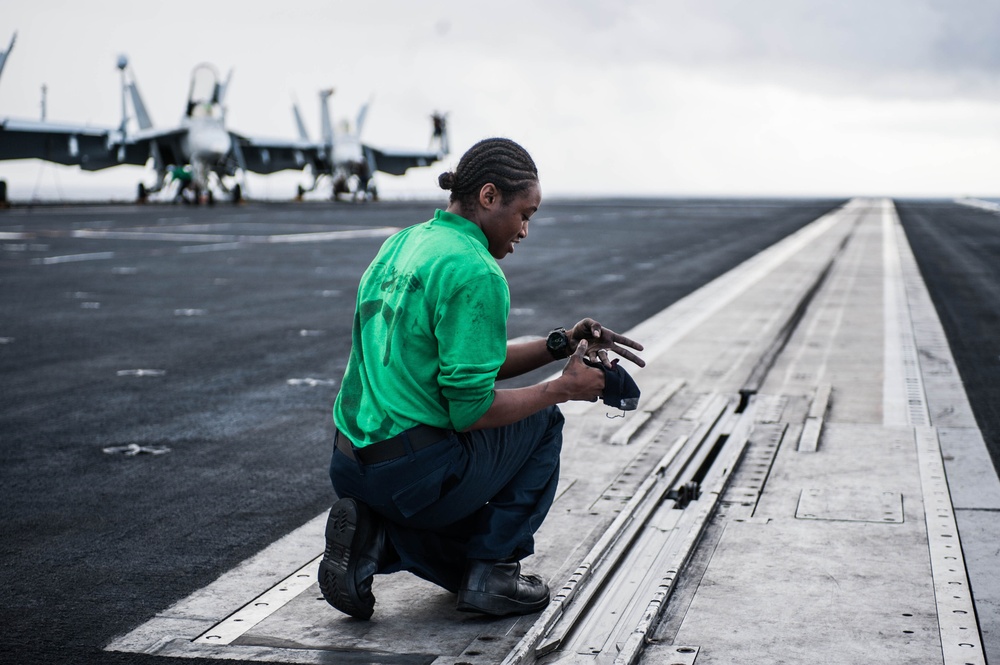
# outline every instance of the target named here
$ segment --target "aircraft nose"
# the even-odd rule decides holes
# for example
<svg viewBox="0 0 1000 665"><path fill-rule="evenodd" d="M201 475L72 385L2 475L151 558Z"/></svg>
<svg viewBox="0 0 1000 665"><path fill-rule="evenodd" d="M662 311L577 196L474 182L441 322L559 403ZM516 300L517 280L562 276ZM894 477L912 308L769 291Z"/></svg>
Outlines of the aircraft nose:
<svg viewBox="0 0 1000 665"><path fill-rule="evenodd" d="M226 132L220 131L213 133L208 142L208 151L221 156L227 154L230 150L232 146L231 136Z"/></svg>
<svg viewBox="0 0 1000 665"><path fill-rule="evenodd" d="M204 160L217 160L229 153L232 147L232 141L229 133L222 128L216 127L194 126L189 130L188 141L191 155Z"/></svg>

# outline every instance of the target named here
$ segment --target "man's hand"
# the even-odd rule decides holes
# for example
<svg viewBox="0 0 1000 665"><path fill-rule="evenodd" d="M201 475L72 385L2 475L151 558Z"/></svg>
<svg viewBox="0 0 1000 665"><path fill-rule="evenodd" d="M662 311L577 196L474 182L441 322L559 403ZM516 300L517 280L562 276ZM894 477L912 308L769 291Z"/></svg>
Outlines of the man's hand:
<svg viewBox="0 0 1000 665"><path fill-rule="evenodd" d="M607 355L610 350L640 367L644 367L646 362L625 347L640 351L644 349L642 345L607 328L591 318L585 318L576 324L569 333L570 346L576 351L582 342L587 341L587 347L586 355L593 360L602 362L608 368L613 366Z"/></svg>
<svg viewBox="0 0 1000 665"><path fill-rule="evenodd" d="M605 377L603 372L596 368L587 366L584 362L589 346L586 340L581 340L564 368L560 379L571 400L598 401L604 389Z"/></svg>

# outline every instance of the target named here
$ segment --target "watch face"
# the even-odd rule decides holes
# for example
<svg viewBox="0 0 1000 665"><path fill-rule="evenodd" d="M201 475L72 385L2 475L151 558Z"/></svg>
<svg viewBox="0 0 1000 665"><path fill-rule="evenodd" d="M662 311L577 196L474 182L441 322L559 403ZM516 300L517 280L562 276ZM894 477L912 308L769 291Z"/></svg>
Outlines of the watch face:
<svg viewBox="0 0 1000 665"><path fill-rule="evenodd" d="M549 351L554 354L567 355L566 352L568 349L568 336L563 330L556 330L551 332L548 336L546 345Z"/></svg>

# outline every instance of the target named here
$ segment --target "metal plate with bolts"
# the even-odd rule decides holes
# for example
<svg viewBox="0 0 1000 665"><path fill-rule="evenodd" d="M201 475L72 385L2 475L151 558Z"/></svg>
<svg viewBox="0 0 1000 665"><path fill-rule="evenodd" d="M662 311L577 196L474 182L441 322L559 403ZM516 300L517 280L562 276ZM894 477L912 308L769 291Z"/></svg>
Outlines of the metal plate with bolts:
<svg viewBox="0 0 1000 665"><path fill-rule="evenodd" d="M871 489L806 489L801 492L795 516L800 519L873 522L880 523L903 523L902 496L899 492Z"/></svg>
<svg viewBox="0 0 1000 665"><path fill-rule="evenodd" d="M252 628L279 610L315 582L317 568L322 557L317 557L265 592L236 612L215 625L192 641L198 644L227 645L232 643Z"/></svg>

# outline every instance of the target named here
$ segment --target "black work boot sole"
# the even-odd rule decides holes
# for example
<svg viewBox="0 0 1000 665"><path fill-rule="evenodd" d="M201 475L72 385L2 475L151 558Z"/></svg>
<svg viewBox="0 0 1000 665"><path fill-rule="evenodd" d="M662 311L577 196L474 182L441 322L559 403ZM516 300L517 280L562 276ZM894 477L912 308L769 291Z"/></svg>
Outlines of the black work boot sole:
<svg viewBox="0 0 1000 665"><path fill-rule="evenodd" d="M483 613L498 616L531 614L542 610L549 604L549 594L537 601L531 602L518 601L502 595L464 589L459 592L456 607L457 611Z"/></svg>
<svg viewBox="0 0 1000 665"><path fill-rule="evenodd" d="M319 566L318 576L319 586L326 601L338 610L356 618L366 620L373 615L375 597L370 591L363 594L358 590L356 576L359 555L372 535L372 521L369 517L367 507L349 498L338 499L331 509L326 526L326 550Z"/></svg>

